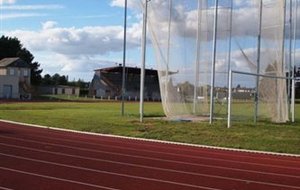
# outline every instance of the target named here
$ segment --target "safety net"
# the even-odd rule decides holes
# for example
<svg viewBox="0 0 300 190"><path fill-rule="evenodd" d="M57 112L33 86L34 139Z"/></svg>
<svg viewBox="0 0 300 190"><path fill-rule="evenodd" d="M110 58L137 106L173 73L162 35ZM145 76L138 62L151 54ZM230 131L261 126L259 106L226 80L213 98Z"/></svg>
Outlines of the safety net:
<svg viewBox="0 0 300 190"><path fill-rule="evenodd" d="M276 122L288 122L288 98L289 90L287 86L287 80L278 77L286 77L288 67L284 57L285 20L286 16L285 1L281 0L249 0L245 1L237 0L152 0L147 3L148 11L148 30L154 50L159 78L161 96L164 111L167 117L186 119L196 117L207 117L212 112L215 117L227 117L228 90L232 90L235 94L233 101L237 113L245 109L239 104L252 105L252 110L248 113L253 115L257 103L257 113ZM232 89L228 89L229 70L258 74L252 77L237 73L232 80L233 85ZM275 76L275 78L264 77L258 75L262 75ZM143 10L146 2L141 0Z"/></svg>

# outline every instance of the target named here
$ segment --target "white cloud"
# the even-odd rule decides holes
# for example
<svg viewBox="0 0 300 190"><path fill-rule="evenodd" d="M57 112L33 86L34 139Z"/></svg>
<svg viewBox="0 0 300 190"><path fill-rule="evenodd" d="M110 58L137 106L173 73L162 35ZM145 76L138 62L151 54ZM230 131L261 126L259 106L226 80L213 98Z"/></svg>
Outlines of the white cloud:
<svg viewBox="0 0 300 190"><path fill-rule="evenodd" d="M16 3L16 0L0 0L0 5L5 4L12 4Z"/></svg>
<svg viewBox="0 0 300 190"><path fill-rule="evenodd" d="M85 74L91 75L94 69L105 66L109 66L107 62L103 63L103 57L108 57L112 54L122 53L123 49L123 27L119 26L107 26L103 27L99 26L88 26L81 28L71 27L67 28L59 27L55 21L49 21L42 23L41 29L37 31L25 30L17 30L8 32L4 35L17 37L28 50L32 52L36 59L35 60L41 63L41 66L46 73L51 73L53 74L57 72L63 74L71 73L74 77L74 72L81 73L81 79L85 72ZM140 47L140 37L141 33L139 24L134 24L130 27L128 27L127 42L128 50ZM119 60L121 59L117 58L115 59Z"/></svg>
<svg viewBox="0 0 300 190"><path fill-rule="evenodd" d="M10 5L7 5L1 6L1 10L8 11L11 13L1 12L0 20L4 20L21 18L32 17L36 17L45 16L48 14L34 12L34 11L41 10L45 10L60 9L65 8L61 5L54 4L42 5L12 5L16 1L5 1L2 3L9 3Z"/></svg>
<svg viewBox="0 0 300 190"><path fill-rule="evenodd" d="M136 8L140 6L140 0L127 0L127 6L130 8ZM112 0L111 5L111 6L124 7L125 5L125 1L123 0Z"/></svg>
<svg viewBox="0 0 300 190"><path fill-rule="evenodd" d="M256 37L258 33L259 11L255 1L235 1L236 3L233 13L233 28L232 35L235 37L246 37L244 36ZM198 13L197 6L189 7L187 3L183 3L180 1L173 1L171 21L171 31L173 35L178 35L185 37L195 38L197 36L198 22ZM169 1L153 0L149 4L149 13L148 20L151 24L154 31L159 31L160 35L164 35L168 32L169 20ZM274 0L271 4L267 2L263 9L263 29L265 30L263 38L275 37L268 34L268 31L273 31L269 29L278 27L279 31L282 31L281 27L283 23L279 16L283 14L282 9L283 5L281 0ZM205 38L212 39L213 29L214 10L210 7L204 7L201 12L201 27L204 31L202 33L206 32ZM218 15L218 37L223 39L226 35L228 36L230 13L230 9L225 7L220 7ZM300 28L298 31L298 36L300 36ZM280 37L280 32L277 32L278 37ZM300 17L300 13L296 16Z"/></svg>
<svg viewBox="0 0 300 190"><path fill-rule="evenodd" d="M4 20L13 19L20 18L33 17L37 17L46 16L45 14L33 13L14 13L10 14L7 14L1 15L0 20Z"/></svg>
<svg viewBox="0 0 300 190"><path fill-rule="evenodd" d="M57 26L57 22L53 21L49 21L42 23L42 27L44 31L45 30L53 28L56 26Z"/></svg>
<svg viewBox="0 0 300 190"><path fill-rule="evenodd" d="M117 26L113 26L101 27L101 26L77 28L73 27L69 28L65 28L57 27L57 23L52 21L47 22L43 23L43 28L39 31L32 31L18 30L8 33L8 35L18 37L22 42L27 47L32 50L37 51L50 51L62 54L71 55L102 55L107 54L111 52L117 52L122 51L123 37L123 27ZM128 29L128 33L127 44L129 48L136 47L139 45L140 34L138 25L132 25L134 26Z"/></svg>
<svg viewBox="0 0 300 190"><path fill-rule="evenodd" d="M64 6L56 4L50 4L46 5L12 5L2 6L2 9L5 10L24 10L22 11L27 10L46 10L59 9L63 9L64 7Z"/></svg>

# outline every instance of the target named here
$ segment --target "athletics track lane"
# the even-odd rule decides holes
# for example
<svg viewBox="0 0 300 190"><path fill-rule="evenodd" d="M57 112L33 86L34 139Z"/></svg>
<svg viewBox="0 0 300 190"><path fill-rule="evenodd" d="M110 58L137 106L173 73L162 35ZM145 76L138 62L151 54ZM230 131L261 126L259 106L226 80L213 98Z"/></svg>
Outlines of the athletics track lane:
<svg viewBox="0 0 300 190"><path fill-rule="evenodd" d="M300 189L300 157L280 156L213 149L136 140L103 136L89 135L32 127L0 122L0 189L28 189L32 190L39 189L122 189L145 190L160 189L167 190L202 189L206 190L215 189L240 189L247 190L254 189L271 190L280 189L285 190Z"/></svg>

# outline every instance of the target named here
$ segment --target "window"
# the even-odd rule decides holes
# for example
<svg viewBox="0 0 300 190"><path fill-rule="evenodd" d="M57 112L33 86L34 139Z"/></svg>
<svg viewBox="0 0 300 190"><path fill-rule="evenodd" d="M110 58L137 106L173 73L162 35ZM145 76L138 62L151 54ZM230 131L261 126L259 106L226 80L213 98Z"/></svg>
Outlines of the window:
<svg viewBox="0 0 300 190"><path fill-rule="evenodd" d="M0 69L0 75L6 75L7 73L5 69Z"/></svg>
<svg viewBox="0 0 300 190"><path fill-rule="evenodd" d="M24 71L24 76L27 77L28 75L28 70L26 68Z"/></svg>
<svg viewBox="0 0 300 190"><path fill-rule="evenodd" d="M10 68L9 71L9 75L15 75L15 70L12 68Z"/></svg>

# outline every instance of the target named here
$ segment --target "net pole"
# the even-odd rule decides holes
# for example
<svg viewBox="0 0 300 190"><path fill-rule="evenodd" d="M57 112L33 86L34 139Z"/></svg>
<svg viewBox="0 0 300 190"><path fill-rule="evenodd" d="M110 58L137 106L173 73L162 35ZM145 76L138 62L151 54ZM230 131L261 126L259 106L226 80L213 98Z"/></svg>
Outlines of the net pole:
<svg viewBox="0 0 300 190"><path fill-rule="evenodd" d="M283 0L283 25L282 42L282 65L281 72L284 73L285 61L285 39L286 25L285 20L286 22L286 5L287 1L285 0ZM280 100L279 101L279 96L277 96L277 113L280 113L281 107L283 105L279 104ZM290 81L289 79L286 81ZM288 98L289 100L289 97Z"/></svg>
<svg viewBox="0 0 300 190"><path fill-rule="evenodd" d="M215 0L215 4L214 21L213 39L213 41L212 64L211 77L211 81L210 98L210 124L214 123L213 122L214 114L214 96L215 78L215 67L216 59L217 41L217 33L218 15L218 5L219 1L217 0Z"/></svg>
<svg viewBox="0 0 300 190"><path fill-rule="evenodd" d="M144 110L144 89L145 71L146 51L146 44L147 26L147 16L148 2L151 0L145 0L145 5L143 13L143 23L142 40L142 63L141 68L140 85L140 122L143 122Z"/></svg>
<svg viewBox="0 0 300 190"><path fill-rule="evenodd" d="M228 109L227 113L228 111L227 127L228 128L232 127L231 126L231 112L232 96L232 75L233 73L231 69L230 69L229 73L228 82Z"/></svg>
<svg viewBox="0 0 300 190"><path fill-rule="evenodd" d="M295 0L295 7L294 24L293 42L293 63L292 68L293 66L292 73L293 73L292 76L293 79L292 84L292 102L291 108L292 118L292 122L295 122L295 73L296 55L296 45L297 31L298 23L297 25L298 17L298 0Z"/></svg>
<svg viewBox="0 0 300 190"><path fill-rule="evenodd" d="M292 96L291 107L292 121L293 122L295 122L295 79L293 76L292 83Z"/></svg>
<svg viewBox="0 0 300 190"><path fill-rule="evenodd" d="M229 32L229 39L228 56L228 61L227 59L228 65L227 71L228 75L228 80L227 87L228 85L228 90L230 90L229 87L230 79L229 81L229 77L230 73L229 75L231 68L231 57L232 41L232 26L233 10L233 0L230 0L231 4L230 5L230 15ZM227 99L227 106L229 106L229 91L228 91L226 99Z"/></svg>
<svg viewBox="0 0 300 190"><path fill-rule="evenodd" d="M196 114L197 95L197 90L199 83L199 76L200 58L200 54L201 30L201 0L198 0L198 24L197 41L196 55L195 68L195 74L194 91L193 109L193 113Z"/></svg>
<svg viewBox="0 0 300 190"><path fill-rule="evenodd" d="M259 87L259 83L260 65L260 60L261 48L261 44L262 26L262 22L263 4L263 0L260 0L259 7L259 26L258 31L259 31L258 35L257 50L257 69L256 74L257 72L256 81L256 85L255 102L255 108L254 119L254 123L258 122L257 121L258 113L258 105Z"/></svg>
<svg viewBox="0 0 300 190"><path fill-rule="evenodd" d="M127 34L126 36L127 30L127 0L125 0L125 4L124 17L124 33L123 50L123 62L122 79L122 100L121 111L121 115L124 116L124 109L125 93L126 89L125 88L125 72L126 56L126 42Z"/></svg>
<svg viewBox="0 0 300 190"><path fill-rule="evenodd" d="M174 0L169 0L169 16L168 29L168 33L167 50L167 56L166 65L165 82L164 90L165 92L165 97L163 101L165 102L165 105L167 105L168 97L169 96L168 91L169 75L169 71L170 55L170 48L171 34L171 30L172 14L172 1ZM165 106L168 112L169 112L169 106Z"/></svg>
<svg viewBox="0 0 300 190"><path fill-rule="evenodd" d="M292 18L293 17L292 12L293 8L292 10L292 3L293 5L292 1L294 0L290 0L289 13L289 26L290 24L289 31L289 57L288 72L288 76L290 79L292 72L291 74L292 64L292 37L293 33ZM291 97L291 82L293 81L289 80L288 81L288 101L289 109L288 109L290 114L288 115L291 115L291 111L292 107L291 109L292 104Z"/></svg>

